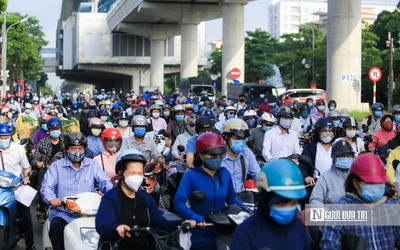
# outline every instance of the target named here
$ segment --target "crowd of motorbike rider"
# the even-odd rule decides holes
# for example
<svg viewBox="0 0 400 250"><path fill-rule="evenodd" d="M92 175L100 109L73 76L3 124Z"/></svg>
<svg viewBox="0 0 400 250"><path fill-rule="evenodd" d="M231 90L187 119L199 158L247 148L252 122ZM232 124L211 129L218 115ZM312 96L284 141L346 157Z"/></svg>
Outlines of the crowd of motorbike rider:
<svg viewBox="0 0 400 250"><path fill-rule="evenodd" d="M396 159L400 161L400 105L395 105L389 113L385 113L385 107L380 103L372 104L372 114L367 116L359 123L346 108L338 109L335 101L309 98L302 105L296 101L285 106L278 100L272 105L266 97L261 104L251 103L241 94L236 103L224 97L212 101L205 92L200 96L191 94L186 98L178 88L168 97L157 91L142 93L102 90L96 95L81 93L78 88L72 95L63 91L58 97L45 94L40 97L28 91L21 99L12 95L2 100L0 132L1 164L6 171L11 171L29 181L28 172L32 169L39 169L37 221L43 224L47 218L51 220L49 234L54 249L64 249L63 229L78 216L62 207L62 198L84 192L98 192L104 195L95 221L101 242L108 241L114 243L123 238L119 249L153 249L149 238L138 239L128 232L134 225L155 227L171 232L185 220L192 226L192 249L215 249L218 230L205 228L205 214L218 212L229 204L238 204L249 210L240 199L240 194L246 191L246 181L252 179L259 189L257 209L252 216L237 228L232 239L231 249L309 249L314 246L323 249L338 249L345 233L351 232L364 241L368 249L393 249L399 235L397 226L372 228L328 226L317 228L317 237L312 238L296 212L307 203L313 206L342 203L378 205L395 202L395 191L400 182ZM183 163L186 169L174 195L173 202L174 211L184 220L166 221L158 207L163 205L158 195L156 200L145 191L144 176L146 165L151 163L159 166L164 173L158 180L164 192L166 179L173 171L174 161ZM37 119L40 125L32 136L27 154L30 160L21 152L22 148L11 140L19 115ZM62 131L62 120L79 120L80 131L69 133ZM203 191L206 195L205 203L197 203L191 196L192 191ZM18 204L28 225L32 229L29 209ZM35 249L32 234L28 234L26 249ZM13 151L17 151L21 159L7 159Z"/></svg>

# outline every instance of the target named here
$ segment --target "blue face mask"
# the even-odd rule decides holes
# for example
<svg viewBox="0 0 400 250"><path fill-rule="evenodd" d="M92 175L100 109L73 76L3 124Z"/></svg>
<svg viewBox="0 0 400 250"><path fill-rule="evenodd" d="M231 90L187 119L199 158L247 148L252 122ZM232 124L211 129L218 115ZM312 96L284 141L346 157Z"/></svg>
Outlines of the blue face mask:
<svg viewBox="0 0 400 250"><path fill-rule="evenodd" d="M264 100L264 103L267 104L268 104L268 100Z"/></svg>
<svg viewBox="0 0 400 250"><path fill-rule="evenodd" d="M135 127L134 130L134 135L139 138L145 137L144 136L146 132L146 128L142 127Z"/></svg>
<svg viewBox="0 0 400 250"><path fill-rule="evenodd" d="M284 225L291 223L295 215L296 211L296 206L291 206L293 207L271 207L270 212L270 214L269 214L272 219L279 224Z"/></svg>
<svg viewBox="0 0 400 250"><path fill-rule="evenodd" d="M352 159L354 158L337 158L336 160L336 164L335 164L338 168L346 170L350 169L351 166L354 160Z"/></svg>
<svg viewBox="0 0 400 250"><path fill-rule="evenodd" d="M209 169L215 171L221 168L222 160L221 156L216 158L205 158L204 161L203 165Z"/></svg>
<svg viewBox="0 0 400 250"><path fill-rule="evenodd" d="M244 148L245 148L246 142L245 140L232 140L232 144L231 148L234 153L238 154L242 152L243 152Z"/></svg>
<svg viewBox="0 0 400 250"><path fill-rule="evenodd" d="M376 202L382 198L385 192L385 184L364 184L366 185L361 185L362 190L361 197L364 200L369 203L373 203Z"/></svg>
<svg viewBox="0 0 400 250"><path fill-rule="evenodd" d="M395 115L394 117L396 121L396 122L400 122L400 115Z"/></svg>
<svg viewBox="0 0 400 250"><path fill-rule="evenodd" d="M41 128L43 129L41 130L48 131L47 124L42 124Z"/></svg>
<svg viewBox="0 0 400 250"><path fill-rule="evenodd" d="M4 140L0 140L0 147L1 149L5 149L5 148L9 147L9 146L11 142L11 140L9 139L2 139Z"/></svg>
<svg viewBox="0 0 400 250"><path fill-rule="evenodd" d="M375 116L379 118L382 116L382 111L375 111Z"/></svg>
<svg viewBox="0 0 400 250"><path fill-rule="evenodd" d="M227 119L230 120L228 119L232 119L236 118L236 115L234 113L232 113L228 115Z"/></svg>
<svg viewBox="0 0 400 250"><path fill-rule="evenodd" d="M249 120L245 122L247 123L247 125L252 128L253 127L254 127L256 120Z"/></svg>
<svg viewBox="0 0 400 250"><path fill-rule="evenodd" d="M313 107L313 103L307 103L307 104L311 109Z"/></svg>
<svg viewBox="0 0 400 250"><path fill-rule="evenodd" d="M72 153L70 152L68 153L68 157L72 163L77 163L81 162L84 158L85 156L85 152L82 152L78 150L78 151Z"/></svg>
<svg viewBox="0 0 400 250"><path fill-rule="evenodd" d="M333 121L334 128L335 127L339 127L340 123L340 120L337 120Z"/></svg>
<svg viewBox="0 0 400 250"><path fill-rule="evenodd" d="M264 131L265 132L266 132L272 129L272 127L268 126L264 126L262 127Z"/></svg>
<svg viewBox="0 0 400 250"><path fill-rule="evenodd" d="M184 120L184 115L176 115L176 121L179 122L183 122Z"/></svg>
<svg viewBox="0 0 400 250"><path fill-rule="evenodd" d="M53 138L57 138L61 135L61 131L57 130L53 130L55 131L50 131L50 136Z"/></svg>
<svg viewBox="0 0 400 250"><path fill-rule="evenodd" d="M306 117L310 114L309 113L308 111L301 111L301 116Z"/></svg>

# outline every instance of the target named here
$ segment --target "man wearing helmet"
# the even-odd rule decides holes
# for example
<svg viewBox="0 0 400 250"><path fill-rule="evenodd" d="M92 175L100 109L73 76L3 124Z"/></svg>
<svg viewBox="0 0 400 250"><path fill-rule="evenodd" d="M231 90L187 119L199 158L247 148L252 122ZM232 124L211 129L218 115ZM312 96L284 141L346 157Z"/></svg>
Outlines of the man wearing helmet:
<svg viewBox="0 0 400 250"><path fill-rule="evenodd" d="M384 106L383 104L378 102L373 104L371 110L372 108L372 114L364 117L362 121L362 126L363 132L365 136L372 136L374 132L378 131L381 129L380 118L381 118L383 114Z"/></svg>
<svg viewBox="0 0 400 250"><path fill-rule="evenodd" d="M229 120L230 119L236 118L236 109L232 106L227 106L224 110L224 115L225 119L223 120L220 119L215 125L215 127L218 131L222 133L225 122Z"/></svg>
<svg viewBox="0 0 400 250"><path fill-rule="evenodd" d="M250 149L246 147L246 139L250 136L249 129L247 125L243 120L236 118L227 121L223 128L223 137L226 143L227 154L223 158L221 166L226 168L230 172L232 179L234 188L236 193L244 192L244 183L249 174L255 182L258 177L258 173L260 172L260 168L254 154Z"/></svg>
<svg viewBox="0 0 400 250"><path fill-rule="evenodd" d="M253 128L255 129L250 130L250 135L249 140L248 140L253 151L257 158L262 158L262 153L264 138L265 133L270 130L272 129L275 124L275 117L270 113L263 113L261 117L260 116L261 127Z"/></svg>
<svg viewBox="0 0 400 250"><path fill-rule="evenodd" d="M264 138L262 154L266 162L279 158L300 155L302 151L299 145L298 133L295 131L291 131L290 129L294 116L293 111L289 108L285 107L278 110L277 118L278 126L265 133Z"/></svg>
<svg viewBox="0 0 400 250"><path fill-rule="evenodd" d="M67 196L74 196L83 192L95 192L96 186L103 194L112 188L112 184L110 180L95 160L85 157L85 151L87 147L87 138L80 132L73 132L65 136L65 148L67 152L67 156L59 160L52 163L50 168L46 172L40 191L45 202L50 205L50 210L49 215L50 223L49 236L54 249L64 249L64 227L75 219L80 217L80 215L69 211L62 207L61 200Z"/></svg>
<svg viewBox="0 0 400 250"><path fill-rule="evenodd" d="M167 127L167 131L171 136L172 142L174 142L177 136L185 132L185 125L184 121L185 113L184 107L181 105L179 104L174 106L174 111L175 119L170 122Z"/></svg>
<svg viewBox="0 0 400 250"><path fill-rule="evenodd" d="M185 132L182 134L178 135L172 147L172 151L171 152L173 157L181 161L185 160L182 154L178 149L178 146L181 145L185 147L186 148L187 143L190 139L196 135L195 124L196 119L195 115L192 115L185 117Z"/></svg>
<svg viewBox="0 0 400 250"><path fill-rule="evenodd" d="M121 111L121 107L117 104L114 104L111 109L111 114L108 120L108 122L112 123L115 129L118 125L118 121L119 115Z"/></svg>

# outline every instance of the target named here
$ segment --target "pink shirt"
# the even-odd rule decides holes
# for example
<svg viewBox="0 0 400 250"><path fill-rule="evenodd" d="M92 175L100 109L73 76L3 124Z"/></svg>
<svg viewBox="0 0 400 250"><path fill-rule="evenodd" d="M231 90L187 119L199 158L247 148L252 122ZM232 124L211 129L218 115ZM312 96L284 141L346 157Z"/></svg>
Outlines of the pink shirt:
<svg viewBox="0 0 400 250"><path fill-rule="evenodd" d="M112 155L109 154L108 150L103 147L103 153L94 157L94 161L95 159L98 163L101 169L103 169L106 173L107 176L111 179L117 176L117 175L115 172L115 168L117 157L119 156L120 152L120 151ZM103 165L104 162L104 167Z"/></svg>
<svg viewBox="0 0 400 250"><path fill-rule="evenodd" d="M395 132L394 130L388 131L382 128L382 129L375 132L374 133L372 136L373 142L371 142L368 146L368 148L371 152L374 148L375 147L381 147L387 143L390 139L394 138L395 134Z"/></svg>

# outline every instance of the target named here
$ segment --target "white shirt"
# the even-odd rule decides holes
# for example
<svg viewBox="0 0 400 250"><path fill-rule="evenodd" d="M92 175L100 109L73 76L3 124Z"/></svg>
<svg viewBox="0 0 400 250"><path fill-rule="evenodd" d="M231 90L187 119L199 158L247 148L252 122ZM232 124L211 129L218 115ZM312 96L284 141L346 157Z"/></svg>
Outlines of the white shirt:
<svg viewBox="0 0 400 250"><path fill-rule="evenodd" d="M330 169L332 165L332 159L331 157L332 147L329 148L327 152L323 146L322 143L318 142L317 145L316 155L315 162L315 168L320 171L319 172L321 175L326 171ZM315 171L314 174L314 179L317 175L318 177L318 171Z"/></svg>
<svg viewBox="0 0 400 250"><path fill-rule="evenodd" d="M214 127L222 133L223 133L223 127L226 121L224 120L225 121L220 121L215 124Z"/></svg>
<svg viewBox="0 0 400 250"><path fill-rule="evenodd" d="M283 135L278 125L264 134L264 138L262 154L264 158L267 162L276 159L283 157L287 157L293 154L301 154L302 150L299 145L299 140L297 135L297 131L289 130L285 135Z"/></svg>
<svg viewBox="0 0 400 250"><path fill-rule="evenodd" d="M298 118L300 122L302 127L302 131L303 133L307 132L308 125L309 126L311 126L311 117L309 116L308 115L305 119L301 116Z"/></svg>
<svg viewBox="0 0 400 250"><path fill-rule="evenodd" d="M297 133L300 139L300 134L302 131L302 125L299 119L299 118L294 117L292 124L290 128L291 130L296 131L297 131Z"/></svg>
<svg viewBox="0 0 400 250"><path fill-rule="evenodd" d="M156 119L152 117L147 120L152 123L153 129L156 135L158 132L158 131L162 129L165 130L167 129L167 124L164 118L160 117Z"/></svg>
<svg viewBox="0 0 400 250"><path fill-rule="evenodd" d="M24 147L20 145L13 142L12 141L8 150L3 151L3 159L2 161L0 156L0 169L3 170L3 161L5 166L5 171L9 172L17 176L18 177L22 177L22 170L30 167L25 151Z"/></svg>

